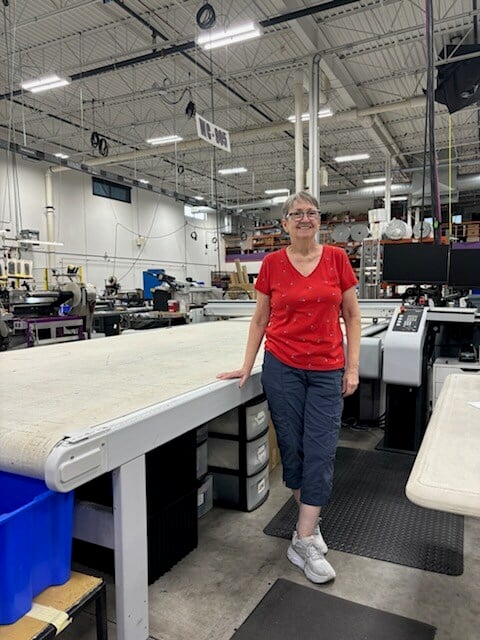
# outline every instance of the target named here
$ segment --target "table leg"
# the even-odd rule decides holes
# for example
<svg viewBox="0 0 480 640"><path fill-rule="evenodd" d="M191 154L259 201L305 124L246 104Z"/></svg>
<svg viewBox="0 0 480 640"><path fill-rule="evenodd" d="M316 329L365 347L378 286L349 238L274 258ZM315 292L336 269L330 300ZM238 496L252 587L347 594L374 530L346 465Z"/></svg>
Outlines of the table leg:
<svg viewBox="0 0 480 640"><path fill-rule="evenodd" d="M115 573L116 597L117 640L147 640L149 635L148 622L148 568L147 553L145 469L145 456L143 455L114 470L112 474L113 482Z"/></svg>

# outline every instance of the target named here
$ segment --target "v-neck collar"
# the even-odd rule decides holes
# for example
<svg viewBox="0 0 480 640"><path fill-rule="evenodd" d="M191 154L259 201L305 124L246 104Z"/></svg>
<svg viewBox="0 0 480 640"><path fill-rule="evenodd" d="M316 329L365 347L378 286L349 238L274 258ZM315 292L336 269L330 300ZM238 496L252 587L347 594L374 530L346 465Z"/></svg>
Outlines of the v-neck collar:
<svg viewBox="0 0 480 640"><path fill-rule="evenodd" d="M284 249L285 253L286 259L291 268L295 271L295 273L302 277L306 279L313 275L320 265L324 257L326 245L322 245L322 250L318 261L314 267L311 272L306 275L299 271L297 267L293 264L288 254L287 248Z"/></svg>

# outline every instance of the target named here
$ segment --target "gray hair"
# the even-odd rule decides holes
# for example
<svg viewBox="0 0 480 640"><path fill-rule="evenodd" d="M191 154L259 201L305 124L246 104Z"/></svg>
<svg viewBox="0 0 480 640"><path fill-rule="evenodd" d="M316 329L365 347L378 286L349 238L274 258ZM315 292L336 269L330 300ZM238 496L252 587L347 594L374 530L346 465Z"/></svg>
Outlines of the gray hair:
<svg viewBox="0 0 480 640"><path fill-rule="evenodd" d="M306 202L312 205L315 209L319 210L319 204L316 198L309 193L305 191L300 191L289 196L284 203L282 209L282 217L286 217L290 210L292 206L295 202L300 201Z"/></svg>

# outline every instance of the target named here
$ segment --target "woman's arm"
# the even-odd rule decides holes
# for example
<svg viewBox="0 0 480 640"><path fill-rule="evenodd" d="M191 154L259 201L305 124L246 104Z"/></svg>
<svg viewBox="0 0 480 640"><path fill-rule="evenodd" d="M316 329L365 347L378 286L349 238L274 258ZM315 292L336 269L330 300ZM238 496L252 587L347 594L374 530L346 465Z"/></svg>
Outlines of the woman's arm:
<svg viewBox="0 0 480 640"><path fill-rule="evenodd" d="M346 396L353 394L359 383L359 362L360 350L361 328L361 314L354 286L343 292L342 303L342 315L345 323L347 342L347 347L346 366L343 383L343 395Z"/></svg>
<svg viewBox="0 0 480 640"><path fill-rule="evenodd" d="M228 372L218 374L217 378L223 379L240 378L239 386L242 387L250 375L252 369L270 317L270 297L258 291L257 292L256 304L254 314L251 321L249 331L243 364L240 369Z"/></svg>

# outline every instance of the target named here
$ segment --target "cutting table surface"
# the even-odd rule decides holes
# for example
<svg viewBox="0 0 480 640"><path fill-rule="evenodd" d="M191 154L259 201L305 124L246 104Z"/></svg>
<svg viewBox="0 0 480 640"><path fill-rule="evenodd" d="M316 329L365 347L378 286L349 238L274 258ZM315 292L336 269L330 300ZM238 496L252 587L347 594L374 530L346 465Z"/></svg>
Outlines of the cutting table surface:
<svg viewBox="0 0 480 640"><path fill-rule="evenodd" d="M249 324L247 320L233 320L201 323L139 332L133 334L12 351L3 353L0 360L3 380L2 415L0 429L0 469L43 478L46 459L54 446L66 437L81 433L144 408L160 404L210 384L227 384L216 380L216 373L239 368L242 362ZM261 364L263 354L261 349L255 364Z"/></svg>
<svg viewBox="0 0 480 640"><path fill-rule="evenodd" d="M452 374L447 377L440 394L409 478L406 489L407 496L413 502L424 507L461 514L480 517L480 409L469 403L480 403L480 375Z"/></svg>

